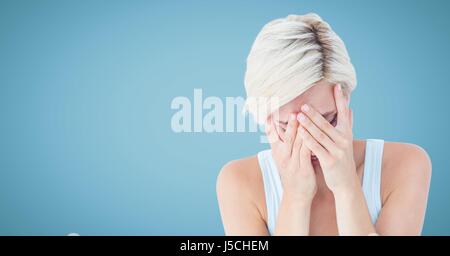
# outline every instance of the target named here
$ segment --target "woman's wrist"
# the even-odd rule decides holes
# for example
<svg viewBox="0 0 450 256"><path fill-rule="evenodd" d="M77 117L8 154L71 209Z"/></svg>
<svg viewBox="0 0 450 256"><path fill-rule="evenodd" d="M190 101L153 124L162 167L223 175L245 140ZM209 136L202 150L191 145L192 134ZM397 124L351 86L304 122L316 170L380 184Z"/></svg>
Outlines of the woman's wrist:
<svg viewBox="0 0 450 256"><path fill-rule="evenodd" d="M298 194L294 194L284 193L283 196L277 221L275 232L275 235L298 235L305 236L309 234L310 213L311 209L312 200L307 198L299 197Z"/></svg>
<svg viewBox="0 0 450 256"><path fill-rule="evenodd" d="M352 186L351 187L347 187L338 189L334 191L333 192L333 196L334 194L335 201L344 202L350 202L352 201L361 194L363 193L361 188L360 187Z"/></svg>
<svg viewBox="0 0 450 256"><path fill-rule="evenodd" d="M349 179L348 179L346 183L335 187L330 189L336 198L337 197L346 197L346 196L355 194L355 192L362 191L361 184L359 177L358 177L355 172L355 175Z"/></svg>
<svg viewBox="0 0 450 256"><path fill-rule="evenodd" d="M336 211L339 233L341 235L368 235L376 232L370 218L363 191L360 185L355 184L350 186L344 187L338 190L333 191L335 199Z"/></svg>
<svg viewBox="0 0 450 256"><path fill-rule="evenodd" d="M300 195L292 193L284 192L282 201L286 204L290 206L297 207L310 207L312 203L314 196L312 195Z"/></svg>

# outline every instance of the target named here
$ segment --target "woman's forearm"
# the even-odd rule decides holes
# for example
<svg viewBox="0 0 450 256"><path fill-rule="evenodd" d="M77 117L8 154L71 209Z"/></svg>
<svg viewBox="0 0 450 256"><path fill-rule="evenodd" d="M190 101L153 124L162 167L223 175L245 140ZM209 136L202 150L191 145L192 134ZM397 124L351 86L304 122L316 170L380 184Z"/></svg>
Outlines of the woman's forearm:
<svg viewBox="0 0 450 256"><path fill-rule="evenodd" d="M275 235L290 235L305 236L309 235L310 216L312 200L304 200L285 195L282 200L281 203L276 223Z"/></svg>
<svg viewBox="0 0 450 256"><path fill-rule="evenodd" d="M361 186L355 185L355 186L342 189L338 191L334 192L338 230L340 235L366 235L373 234L376 232L371 220L367 205L365 199Z"/></svg>

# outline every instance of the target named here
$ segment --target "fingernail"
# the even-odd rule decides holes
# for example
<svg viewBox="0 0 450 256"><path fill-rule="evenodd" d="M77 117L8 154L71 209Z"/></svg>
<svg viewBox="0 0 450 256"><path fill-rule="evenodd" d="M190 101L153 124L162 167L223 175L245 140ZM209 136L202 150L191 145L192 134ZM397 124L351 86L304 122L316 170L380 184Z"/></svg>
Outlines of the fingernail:
<svg viewBox="0 0 450 256"><path fill-rule="evenodd" d="M342 87L339 83L337 86L339 91L342 91Z"/></svg>
<svg viewBox="0 0 450 256"><path fill-rule="evenodd" d="M302 111L307 112L308 112L310 108L309 107L307 104L305 104L301 107Z"/></svg>
<svg viewBox="0 0 450 256"><path fill-rule="evenodd" d="M302 122L306 119L305 118L304 114L300 113L298 116L298 121Z"/></svg>

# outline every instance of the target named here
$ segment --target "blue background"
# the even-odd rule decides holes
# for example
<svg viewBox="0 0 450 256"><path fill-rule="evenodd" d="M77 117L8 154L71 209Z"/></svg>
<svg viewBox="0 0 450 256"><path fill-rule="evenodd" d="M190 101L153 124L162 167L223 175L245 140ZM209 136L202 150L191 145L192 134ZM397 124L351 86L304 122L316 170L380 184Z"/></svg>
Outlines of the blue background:
<svg viewBox="0 0 450 256"><path fill-rule="evenodd" d="M216 177L222 165L230 160L253 154L267 146L259 143L259 133L173 133L169 124L174 111L169 106L175 96L193 97L193 88L202 88L205 96L244 96L243 79L247 54L256 35L264 24L273 19L296 13L318 12L345 41L358 75L358 87L351 98L355 116L355 136L361 138L374 138L415 143L427 150L433 162L433 176L423 235L450 235L450 180L448 146L450 141L448 103L450 88L448 81L450 52L450 1L195 1L10 1L2 0L0 7L0 235L65 235L71 232L87 235L223 235L215 191Z"/></svg>

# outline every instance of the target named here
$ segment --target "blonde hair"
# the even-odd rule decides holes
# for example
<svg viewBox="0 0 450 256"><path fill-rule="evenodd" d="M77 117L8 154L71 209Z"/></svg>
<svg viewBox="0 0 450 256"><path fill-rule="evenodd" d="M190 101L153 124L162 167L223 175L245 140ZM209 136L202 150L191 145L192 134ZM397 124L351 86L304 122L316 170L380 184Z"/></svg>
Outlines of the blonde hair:
<svg viewBox="0 0 450 256"><path fill-rule="evenodd" d="M247 60L247 68L245 76L245 87L247 95L244 111L250 112L258 123L265 123L268 115L303 93L317 82L324 79L334 84L339 83L346 93L350 93L356 86L356 78L355 71L343 41L331 28L328 23L322 20L317 14L310 13L305 15L290 15L285 18L273 20L264 26L255 39Z"/></svg>

